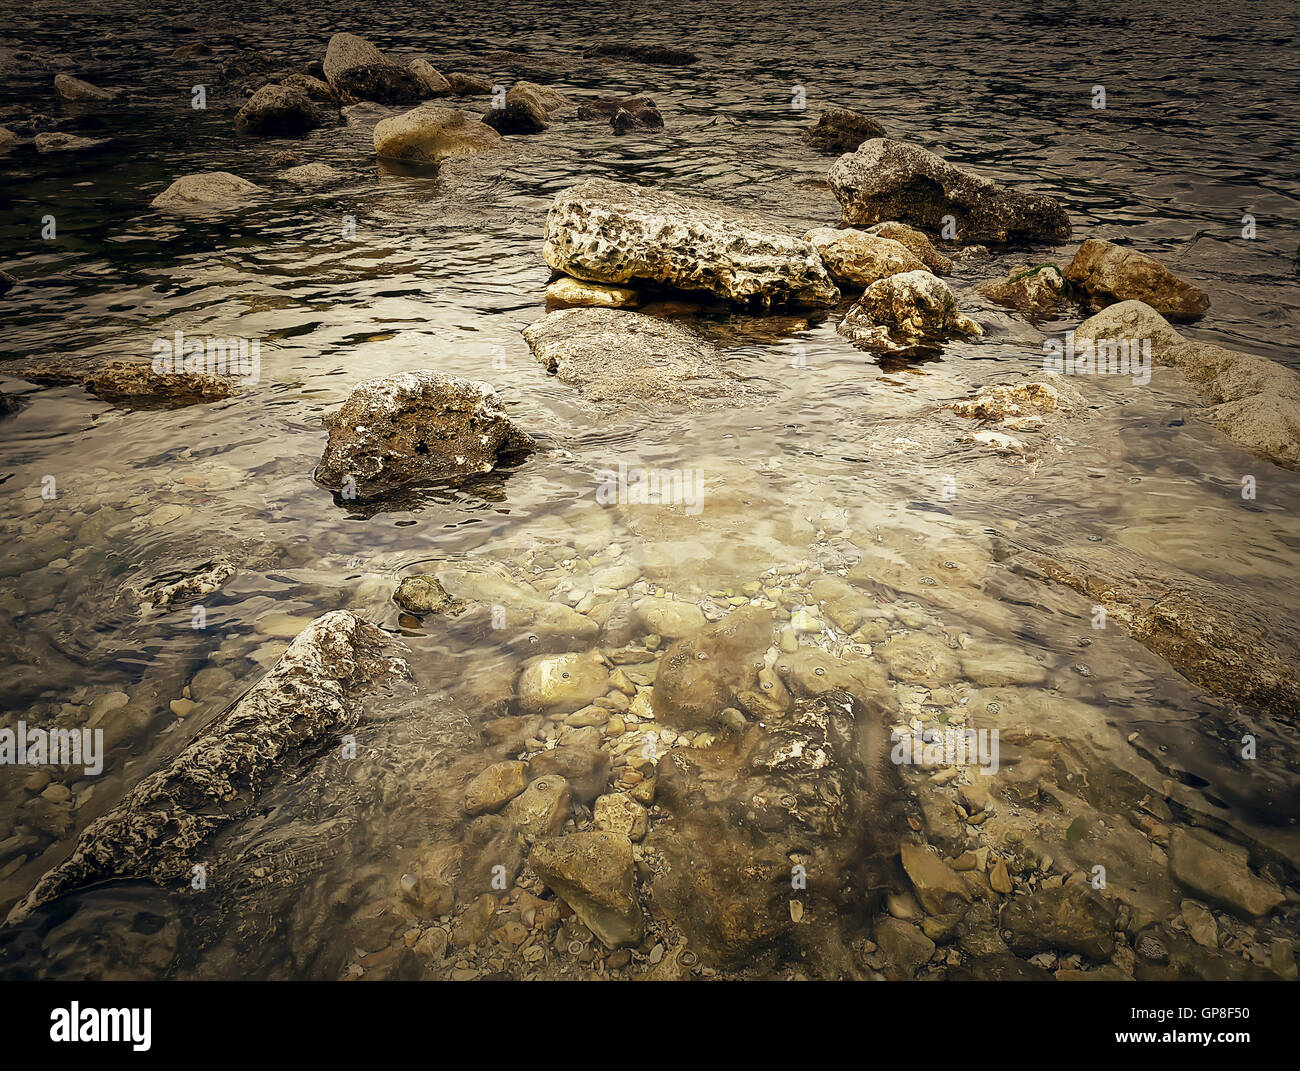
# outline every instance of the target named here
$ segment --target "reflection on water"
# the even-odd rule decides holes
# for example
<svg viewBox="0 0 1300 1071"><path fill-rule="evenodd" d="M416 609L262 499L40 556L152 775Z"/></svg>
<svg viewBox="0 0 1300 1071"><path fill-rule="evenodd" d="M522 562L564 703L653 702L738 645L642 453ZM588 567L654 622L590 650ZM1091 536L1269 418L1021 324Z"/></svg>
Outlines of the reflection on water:
<svg viewBox="0 0 1300 1071"><path fill-rule="evenodd" d="M585 5L579 15L546 14L525 3L460 4L429 27L420 4L312 4L310 14L217 2L195 15L144 18L127 2L45 5L6 27L7 46L68 59L71 70L128 93L109 108L58 104L43 72L21 70L0 83L0 126L45 113L112 144L91 156L10 154L0 175L0 265L20 281L4 298L0 358L147 358L159 336L260 339L260 382L229 401L163 412L124 412L70 386L39 390L0 378L28 403L0 426L0 712L11 722L105 728L106 772L94 780L0 769L0 908L6 909L67 853L76 834L247 690L309 619L342 606L370 616L409 644L416 691L375 711L359 731L360 762L303 762L227 845L247 883L204 900L132 883L90 890L3 946L4 975L344 976L393 934L371 908L431 846L464 837L463 782L500 756L482 744L481 721L504 713L528 647L400 614L390 597L399 578L465 562L496 566L514 583L588 613L602 568L631 567L617 591L669 591L717 616L752 585L775 589L779 617L819 602L810 585L888 549L898 575L870 590L883 630L858 644L914 631L966 651L1017 649L1043 667L1034 681L900 685L887 705L897 720L997 706L1004 729L1052 735L1074 757L1104 754L1118 772L1295 867L1295 727L1223 706L1118 630L1091 631L1074 594L1026 581L1004 562L1016 546L1116 547L1227 587L1281 624L1296 613L1297 477L1240 451L1187 413L1191 389L1163 369L1147 388L1100 380L1079 383L1091 410L1043 437L1034 457L1011 459L958 442L968 425L941 407L975 388L1034 372L1043 339L1077 325L1079 309L1033 328L968 289L1025 261L1024 250L959 261L952 287L987 337L948 344L939 361L876 364L834 333L839 316L761 320L710 309L699 319L762 402L714 412L594 413L534 362L519 332L543 313L542 220L555 192L587 176L629 179L758 209L796 233L839 218L825 170L798 134L827 105L853 106L960 163L1061 197L1080 237L1127 237L1212 294L1212 312L1189 334L1294 365L1298 296L1293 269L1300 184L1289 161L1300 65L1289 4L1253 8L1248 31L1232 11L1151 3L1123 16L1061 1L1021 14L978 4L922 19L900 5L754 11L751 5ZM366 122L319 130L301 140L237 138L230 123L240 98L220 66L252 51L298 67L320 57L332 30L348 28L441 68L552 83L577 96L649 92L666 118L665 132L614 137L603 123L560 122L489 162L465 161L433 177L375 165ZM374 513L337 500L309 478L325 441L320 419L362 379L423 366L493 383L514 418L547 448L511 473ZM705 473L704 510L596 504L597 472L622 463ZM164 218L148 202L181 173L227 169L266 187L267 197L229 218ZM225 556L239 572L193 612L144 609L129 591ZM689 46L703 58L687 69L586 60L582 48L606 36ZM340 186L305 192L278 181L271 157L284 148L345 173ZM1224 748L1244 731L1261 739L1257 777L1225 769ZM1089 797L1104 821L1126 822L1138 795L1128 782ZM208 43L211 58L170 59L180 43ZM191 85L208 85L208 111L189 108ZM1258 219L1258 239L1239 239L1243 213ZM805 87L808 112L790 109L792 86ZM1242 475L1257 476L1258 498L1241 499ZM1107 87L1107 109L1091 108L1092 85ZM45 215L57 221L56 240L38 238ZM475 960L465 976L506 968ZM222 935L196 946L190 930Z"/></svg>

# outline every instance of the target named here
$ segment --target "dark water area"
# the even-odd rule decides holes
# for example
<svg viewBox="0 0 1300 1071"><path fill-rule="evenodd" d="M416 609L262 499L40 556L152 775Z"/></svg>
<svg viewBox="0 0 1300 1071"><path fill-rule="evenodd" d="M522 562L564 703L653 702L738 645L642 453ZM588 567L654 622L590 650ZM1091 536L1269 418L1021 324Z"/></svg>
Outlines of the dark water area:
<svg viewBox="0 0 1300 1071"><path fill-rule="evenodd" d="M1022 679L894 679L889 724L994 705L990 725L1052 739L1063 795L1051 807L1111 836L1112 882L1132 912L1181 917L1163 865L1164 841L1137 832L1143 794L1168 800L1157 823L1201 824L1245 845L1288 895L1281 912L1247 932L1223 918L1224 948L1256 967L1300 930L1297 729L1286 717L1225 703L1120 630L1091 631L1088 600L1003 565L1023 543L1138 558L1231 590L1295 657L1300 476L1247 453L1196 417L1193 387L1166 368L1145 385L1082 382L1089 420L1019 462L961 444L968 427L943 407L975 389L1037 373L1043 345L1089 315L1075 305L1034 326L971 289L1024 263L1066 263L1084 237L1125 240L1212 295L1211 311L1183 334L1300 368L1300 168L1300 11L1295 4L909 4L587 3L570 12L526 3L211 2L197 7L0 0L0 48L37 55L0 73L0 126L110 139L95 151L37 154L28 143L0 157L0 267L17 281L0 299L0 389L24 404L0 429L0 722L109 727L110 747L101 777L54 776L68 798L18 768L0 768L0 910L6 911L69 853L81 831L239 699L315 616L348 607L405 640L416 685L363 722L361 765L303 761L221 845L248 883L199 896L138 882L102 884L0 935L0 977L314 977L617 972L566 951L453 953L433 968L357 935L420 855L465 836L457 801L469 775L504 756L480 744L480 723L503 710L528 651L401 617L390 596L401 577L472 564L586 613L603 597L598 571L633 566L620 591L669 593L713 612L757 582L790 619L817 576L839 576L882 546L898 571L891 590L873 595L891 636L923 636L943 650L1013 654L1040 667ZM932 362L876 362L835 333L844 309L764 317L711 305L672 314L709 332L763 403L724 410L596 414L534 360L520 333L545 313L542 227L556 193L588 177L621 179L754 210L795 235L840 221L827 170L801 133L831 106L864 111L891 133L1012 186L1057 196L1069 210L1073 239L959 260L949 284L986 335L950 343ZM298 138L239 136L232 119L262 71L305 70L337 31L362 34L399 61L552 86L575 99L646 93L658 103L666 129L614 136L606 123L558 122L487 161L470 158L424 173L376 161L366 113ZM349 507L311 479L326 438L321 421L362 380L417 367L489 382L546 449L518 469L378 513ZM117 408L74 386L35 386L5 371L22 361L140 359L174 333L260 340L258 382L224 402L160 411ZM599 506L595 473L620 463L702 470L710 492L703 513ZM142 613L129 590L224 554L237 556L239 573L206 601L202 629L185 609ZM235 213L167 215L149 203L179 175L228 170L264 188ZM1010 804L980 828L1082 871L1088 861ZM693 50L699 62L675 68L584 55L590 45L616 39ZM285 150L343 173L336 186L303 189L284 182L273 156ZM62 103L51 88L57 70L121 92L111 103ZM917 584L951 559L980 578L937 599ZM1261 742L1250 774L1225 758L1246 732ZM828 631L810 641L838 658L851 638ZM438 925L435 916L398 908L408 932ZM786 977L771 961L722 972ZM178 60L175 49L202 42L211 54ZM482 115L486 96L455 102Z"/></svg>

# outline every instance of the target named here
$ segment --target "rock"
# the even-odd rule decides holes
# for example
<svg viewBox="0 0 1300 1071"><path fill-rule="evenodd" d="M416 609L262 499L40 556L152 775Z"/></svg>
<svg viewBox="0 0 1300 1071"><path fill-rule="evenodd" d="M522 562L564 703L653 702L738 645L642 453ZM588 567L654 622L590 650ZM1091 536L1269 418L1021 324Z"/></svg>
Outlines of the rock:
<svg viewBox="0 0 1300 1071"><path fill-rule="evenodd" d="M663 130L665 123L653 100L647 97L635 97L624 101L610 116L610 125L614 135L622 135L639 129L652 130Z"/></svg>
<svg viewBox="0 0 1300 1071"><path fill-rule="evenodd" d="M522 711L531 713L570 712L580 709L609 690L609 677L605 665L588 654L566 654L555 656L543 656L528 660L521 672L518 684L519 707Z"/></svg>
<svg viewBox="0 0 1300 1071"><path fill-rule="evenodd" d="M560 776L546 776L532 781L521 794L506 805L502 815L510 824L524 834L537 837L555 835L559 833L568 817L572 803L572 794L566 781Z"/></svg>
<svg viewBox="0 0 1300 1071"><path fill-rule="evenodd" d="M532 440L510 420L497 394L488 384L466 381L432 370L416 370L368 380L357 385L340 409L325 419L330 436L314 477L324 486L339 491L351 476L360 495L413 483L462 477L488 471L531 450Z"/></svg>
<svg viewBox="0 0 1300 1071"><path fill-rule="evenodd" d="M108 139L93 139L56 131L42 131L35 134L34 143L37 151L43 154L86 151L96 149L108 144Z"/></svg>
<svg viewBox="0 0 1300 1071"><path fill-rule="evenodd" d="M981 336L983 332L979 325L958 311L955 297L945 283L927 270L915 270L885 277L871 284L841 322L836 331L864 350L908 356L940 350L942 341L955 335Z"/></svg>
<svg viewBox="0 0 1300 1071"><path fill-rule="evenodd" d="M299 72L287 75L280 80L280 85L286 88L300 90L313 102L335 106L339 103L337 96L327 82L307 74Z"/></svg>
<svg viewBox="0 0 1300 1071"><path fill-rule="evenodd" d="M760 702L763 694L758 669L772 640L773 618L770 611L748 606L739 608L694 636L680 640L668 648L658 665L653 688L653 706L657 720L677 728L709 727L727 707L743 708Z"/></svg>
<svg viewBox="0 0 1300 1071"><path fill-rule="evenodd" d="M845 692L833 692L799 703L763 727L753 725L702 750L676 748L665 754L658 764L657 810L663 811L645 841L646 851L662 856L664 866L655 871L653 897L705 960L715 965L752 964L761 953L797 930L815 943L831 938L817 926L877 908L896 851L899 791L897 772L882 746L883 726ZM819 909L796 927L792 920L791 899L806 902L810 896ZM806 877L807 892L792 892L792 877Z"/></svg>
<svg viewBox="0 0 1300 1071"><path fill-rule="evenodd" d="M1083 883L1073 883L1013 898L1004 905L1000 916L1003 934L1013 952L1026 957L1035 953L1054 950L1079 953L1096 962L1105 962L1113 955L1117 905Z"/></svg>
<svg viewBox="0 0 1300 1071"><path fill-rule="evenodd" d="M866 288L879 279L904 272L929 270L923 262L898 242L853 229L819 228L806 233L802 238L813 246L832 278L839 284L857 288Z"/></svg>
<svg viewBox="0 0 1300 1071"><path fill-rule="evenodd" d="M535 754L528 765L531 778L561 776L567 783L575 800L585 805L590 804L608 785L611 765L610 753L601 748L599 730L592 729L594 737L585 741L564 742ZM574 732L567 740L579 735Z"/></svg>
<svg viewBox="0 0 1300 1071"><path fill-rule="evenodd" d="M17 147L20 141L19 136L11 130L0 125L0 153L6 153Z"/></svg>
<svg viewBox="0 0 1300 1071"><path fill-rule="evenodd" d="M323 65L326 80L342 101L349 103L363 100L389 104L412 103L428 95L426 87L416 73L391 61L379 50L364 38L348 33L337 33L329 40Z"/></svg>
<svg viewBox="0 0 1300 1071"><path fill-rule="evenodd" d="M1070 232L1069 219L1061 203L1048 196L1011 190L964 168L947 163L942 158L918 146L885 138L866 141L853 153L841 157L830 169L830 184L842 208L842 223L860 225L899 220L936 233L944 228L944 216L955 218L957 238L965 244L1068 239Z"/></svg>
<svg viewBox="0 0 1300 1071"><path fill-rule="evenodd" d="M866 140L888 137L887 132L877 121L863 114L846 109L831 109L821 115L817 123L805 131L804 137L817 152L840 154L853 152Z"/></svg>
<svg viewBox="0 0 1300 1071"><path fill-rule="evenodd" d="M535 651L566 651L594 642L600 627L588 617L559 602L549 601L538 593L484 568L450 566L439 570L435 582L448 592L455 601L453 605L438 612L460 612L457 607L476 612L480 636L492 635L494 643L517 638ZM498 618L497 608L504 612Z"/></svg>
<svg viewBox="0 0 1300 1071"><path fill-rule="evenodd" d="M1040 265L1033 268L1020 264L1010 274L1006 280L982 284L975 289L996 304L1015 309L1032 318L1043 317L1054 311L1065 297L1066 284L1058 268L1054 265Z"/></svg>
<svg viewBox="0 0 1300 1071"><path fill-rule="evenodd" d="M1217 924L1212 913L1203 905L1191 900L1183 900L1180 906L1180 913L1190 935L1197 944L1209 949L1217 949L1219 945Z"/></svg>
<svg viewBox="0 0 1300 1071"><path fill-rule="evenodd" d="M629 407L651 407L657 412L668 405L707 410L752 399L754 390L728 374L721 352L713 343L685 327L655 317L622 310L587 308L552 310L522 333L532 352L548 373L578 390L586 401L599 408L618 410Z"/></svg>
<svg viewBox="0 0 1300 1071"><path fill-rule="evenodd" d="M645 837L648 826L646 808L626 793L614 793L601 796L595 800L593 811L593 820L597 829L629 838L633 842L641 841Z"/></svg>
<svg viewBox="0 0 1300 1071"><path fill-rule="evenodd" d="M972 895L967 882L937 854L924 845L904 844L899 851L904 870L922 907L931 915L941 915L960 909L960 905L971 901Z"/></svg>
<svg viewBox="0 0 1300 1071"><path fill-rule="evenodd" d="M520 761L505 761L491 765L474 777L466 788L463 806L467 814L473 816L498 810L525 790L528 784L527 765Z"/></svg>
<svg viewBox="0 0 1300 1071"><path fill-rule="evenodd" d="M483 940L491 928L496 915L498 906L496 897L488 893L484 893L474 900L455 922L450 932L450 946L461 949L472 948Z"/></svg>
<svg viewBox="0 0 1300 1071"><path fill-rule="evenodd" d="M262 188L226 171L186 175L177 179L165 190L154 198L150 205L155 208L177 210L192 208L205 208L216 205L228 205L241 203L263 192Z"/></svg>
<svg viewBox="0 0 1300 1071"><path fill-rule="evenodd" d="M406 673L405 663L390 654L392 642L382 630L346 611L333 611L314 620L291 644L269 673L232 707L209 722L169 763L138 781L120 803L86 827L68 858L48 872L10 913L8 922L19 922L39 906L86 885L114 878L135 878L166 884L189 881L194 864L213 862L202 850L212 837L254 811L263 789L285 770L356 726L361 698L386 687Z"/></svg>
<svg viewBox="0 0 1300 1071"><path fill-rule="evenodd" d="M440 165L444 160L490 151L501 146L501 136L485 123L467 118L460 110L431 106L423 106L381 121L374 128L373 141L377 157L419 165Z"/></svg>
<svg viewBox="0 0 1300 1071"><path fill-rule="evenodd" d="M1163 315L1176 320L1193 320L1203 315L1210 305L1209 297L1204 291L1184 281L1153 258L1136 250L1123 248L1105 240L1088 239L1079 248L1064 273L1066 279L1085 294L1094 306L1100 308L1125 300L1141 301Z"/></svg>
<svg viewBox="0 0 1300 1071"><path fill-rule="evenodd" d="M647 281L690 290L704 290L736 303L832 305L839 299L837 290L810 244L774 229L762 219L719 206L622 183L590 179L559 194L547 215L543 257L553 269L588 281L619 284Z"/></svg>
<svg viewBox="0 0 1300 1071"><path fill-rule="evenodd" d="M1002 384L985 387L969 397L951 404L948 408L964 417L988 422L1041 423L1041 413L1071 413L1084 407L1087 403L1074 392L1047 382L1030 381L1012 384Z"/></svg>
<svg viewBox="0 0 1300 1071"><path fill-rule="evenodd" d="M549 284L546 289L547 306L575 307L632 308L639 304L639 296L635 290L581 281L567 276L562 276Z"/></svg>
<svg viewBox="0 0 1300 1071"><path fill-rule="evenodd" d="M527 134L540 133L549 127L549 109L545 100L551 99L531 83L517 83L505 95L503 108L491 107L482 121L502 133Z"/></svg>
<svg viewBox="0 0 1300 1071"><path fill-rule="evenodd" d="M458 72L451 72L446 77L450 87L452 95L461 96L483 95L493 93L493 82L489 78Z"/></svg>
<svg viewBox="0 0 1300 1071"><path fill-rule="evenodd" d="M269 135L300 134L322 125L323 118L316 106L302 89L278 85L266 85L259 89L238 112L235 119L235 129L242 133Z"/></svg>
<svg viewBox="0 0 1300 1071"><path fill-rule="evenodd" d="M540 839L535 843L529 861L534 870L547 886L569 905L578 917L608 949L638 945L644 934L644 925L640 906L635 895L632 847L628 837L606 832L574 833L565 837Z"/></svg>
<svg viewBox="0 0 1300 1071"><path fill-rule="evenodd" d="M420 615L439 614L454 617L464 612L466 608L465 604L449 595L434 576L412 576L403 578L393 596L395 602L409 613Z"/></svg>
<svg viewBox="0 0 1300 1071"><path fill-rule="evenodd" d="M893 918L885 918L877 923L874 934L881 956L891 965L898 969L897 973L904 979L912 979L918 970L930 960L937 946L913 924Z"/></svg>
<svg viewBox="0 0 1300 1071"><path fill-rule="evenodd" d="M583 54L593 57L618 58L646 64L672 66L688 66L696 62L699 57L695 54L688 51L669 47L628 42L608 42L591 47Z"/></svg>
<svg viewBox="0 0 1300 1071"><path fill-rule="evenodd" d="M422 59L417 59L410 62L408 67L424 88L427 96L434 97L448 96L452 94L452 87L449 81L426 60Z"/></svg>
<svg viewBox="0 0 1300 1071"><path fill-rule="evenodd" d="M905 224L893 221L877 223L867 229L866 233L898 242L920 259L924 265L937 275L949 275L953 269L953 261L937 251L930 239L922 232Z"/></svg>
<svg viewBox="0 0 1300 1071"><path fill-rule="evenodd" d="M54 76L54 85L57 96L62 100L71 102L102 101L113 99L117 95L115 92L102 89L87 82L64 73L59 73Z"/></svg>
<svg viewBox="0 0 1300 1071"><path fill-rule="evenodd" d="M696 605L681 600L647 597L637 600L633 605L635 618L645 634L654 634L668 640L677 640L692 636L704 629L708 622L703 613Z"/></svg>
<svg viewBox="0 0 1300 1071"><path fill-rule="evenodd" d="M333 184L343 180L343 173L328 165L318 163L301 165L287 169L283 172L281 177L295 185L304 186L321 186Z"/></svg>
<svg viewBox="0 0 1300 1071"><path fill-rule="evenodd" d="M236 379L193 372L160 373L144 362L110 361L97 369L84 380L84 386L91 393L116 405L128 405L139 409L150 408L167 409L220 400L230 397L238 392Z"/></svg>
<svg viewBox="0 0 1300 1071"><path fill-rule="evenodd" d="M1173 829L1168 852L1170 874L1180 884L1209 901L1224 907L1245 919L1267 916L1285 900L1284 893L1274 883L1255 876L1248 868L1249 854L1246 848L1231 843L1204 830L1178 826Z"/></svg>

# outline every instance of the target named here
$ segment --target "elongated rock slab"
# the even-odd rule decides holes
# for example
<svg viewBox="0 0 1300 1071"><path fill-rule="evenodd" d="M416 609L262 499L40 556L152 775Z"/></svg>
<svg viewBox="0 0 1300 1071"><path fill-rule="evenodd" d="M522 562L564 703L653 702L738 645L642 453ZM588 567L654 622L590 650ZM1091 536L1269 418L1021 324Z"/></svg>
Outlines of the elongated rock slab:
<svg viewBox="0 0 1300 1071"><path fill-rule="evenodd" d="M886 138L878 138L863 143L854 153L842 155L830 169L830 185L841 205L843 224L863 225L896 220L932 231L943 231L947 215L955 219L957 239L966 244L985 242L1002 243L1035 239L1062 240L1070 236L1070 221L1062 204L1050 196L1012 190L967 169L951 164L937 155L918 146Z"/></svg>
<svg viewBox="0 0 1300 1071"><path fill-rule="evenodd" d="M394 644L382 630L347 611L333 611L316 619L296 638L270 672L231 709L216 719L167 766L143 778L118 806L86 827L69 858L46 874L9 915L8 923L20 922L36 908L80 887L106 879L132 877L164 884L189 879L194 865L202 860L199 850L217 831L249 814L260 793L295 752L353 728L359 717L359 699L406 674L405 661L391 653Z"/></svg>
<svg viewBox="0 0 1300 1071"><path fill-rule="evenodd" d="M559 194L547 216L543 256L550 267L586 281L620 284L648 282L689 290L704 290L731 301L745 304L827 306L835 304L840 294L811 245L756 216L719 205L629 184L591 179Z"/></svg>

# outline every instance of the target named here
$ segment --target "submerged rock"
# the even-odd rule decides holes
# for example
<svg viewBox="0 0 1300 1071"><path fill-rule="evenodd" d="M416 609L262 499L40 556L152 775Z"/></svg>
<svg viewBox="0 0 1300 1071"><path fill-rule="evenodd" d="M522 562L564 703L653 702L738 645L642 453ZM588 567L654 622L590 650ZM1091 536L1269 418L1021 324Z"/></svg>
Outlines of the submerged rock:
<svg viewBox="0 0 1300 1071"><path fill-rule="evenodd" d="M1225 907L1244 919L1266 916L1283 903L1286 897L1278 886L1253 874L1248 867L1249 854L1246 848L1224 840L1204 830L1175 827L1169 843L1169 866L1171 875L1182 885L1212 902Z"/></svg>
<svg viewBox="0 0 1300 1071"><path fill-rule="evenodd" d="M589 56L626 59L636 62L654 65L679 66L688 66L698 61L698 55L688 51L669 47L628 42L608 42L588 48L585 55Z"/></svg>
<svg viewBox="0 0 1300 1071"><path fill-rule="evenodd" d="M1016 429L1037 427L1042 424L1042 413L1070 413L1083 408L1085 404L1082 398L1067 388L1044 382L1033 381L1020 383L995 385L981 389L971 396L947 406L960 416L985 422L1001 424Z"/></svg>
<svg viewBox="0 0 1300 1071"><path fill-rule="evenodd" d="M1193 320L1203 315L1211 304L1205 292L1181 279L1155 259L1136 250L1124 248L1104 240L1088 239L1079 248L1064 273L1066 279L1084 293L1096 308L1127 300L1141 301L1163 315L1178 320Z"/></svg>
<svg viewBox="0 0 1300 1071"><path fill-rule="evenodd" d="M610 689L609 674L603 663L590 654L572 653L554 656L543 656L529 660L524 666L518 682L518 702L520 710L527 713L573 712L587 705Z"/></svg>
<svg viewBox="0 0 1300 1071"><path fill-rule="evenodd" d="M710 408L744 402L753 392L726 370L724 359L715 345L685 327L643 314L610 309L572 308L551 312L522 332L533 354L549 373L578 390L585 399L599 406L621 408L629 402L680 405L689 408Z"/></svg>
<svg viewBox="0 0 1300 1071"><path fill-rule="evenodd" d="M102 89L88 82L64 73L59 73L54 76L54 85L57 96L62 100L71 102L102 101L113 99L118 93Z"/></svg>
<svg viewBox="0 0 1300 1071"><path fill-rule="evenodd" d="M833 926L838 915L860 912L868 917L888 881L897 843L895 829L899 785L885 748L875 749L863 735L877 720L845 692L833 691L799 702L764 729L756 725L707 749L673 749L658 764L658 805L665 813L645 839L646 854L663 859L654 869L653 896L704 959L720 965L751 961L766 948L796 934L791 901L814 904L823 924Z"/></svg>
<svg viewBox="0 0 1300 1071"><path fill-rule="evenodd" d="M238 176L225 172L213 172L188 175L178 178L165 190L154 198L151 204L154 208L183 210L189 208L204 208L216 205L230 205L237 204L263 192L260 187Z"/></svg>
<svg viewBox="0 0 1300 1071"><path fill-rule="evenodd" d="M854 229L816 228L802 237L813 246L833 279L840 284L858 288L866 288L879 279L908 271L930 271L923 262L899 242Z"/></svg>
<svg viewBox="0 0 1300 1071"><path fill-rule="evenodd" d="M1279 363L1260 357L1184 338L1156 311L1140 301L1125 301L1111 306L1083 322L1074 332L1076 350L1080 342L1131 347L1149 342L1152 363L1175 367L1186 376L1213 405L1198 412L1240 446L1289 468L1300 469L1300 375Z"/></svg>
<svg viewBox="0 0 1300 1071"><path fill-rule="evenodd" d="M1012 951L1026 957L1045 951L1061 951L1078 953L1096 962L1107 962L1114 953L1117 903L1082 883L1073 883L1014 898L1003 907L1001 915L1003 934Z"/></svg>
<svg viewBox="0 0 1300 1071"><path fill-rule="evenodd" d="M830 169L830 185L841 205L843 224L860 225L899 220L937 233L944 228L946 215L955 218L957 238L965 244L985 242L1003 243L1038 239L1059 240L1070 237L1070 222L1062 204L1050 196L1011 190L967 169L961 168L916 145L879 137L862 144L856 152L841 157Z"/></svg>
<svg viewBox="0 0 1300 1071"><path fill-rule="evenodd" d="M1030 317L1043 317L1054 311L1065 297L1066 285L1060 270L1053 264L1030 267L1022 264L1014 268L1006 280L981 284L976 290L998 305L1015 309Z"/></svg>
<svg viewBox="0 0 1300 1071"><path fill-rule="evenodd" d="M323 63L324 74L330 86L343 102L370 101L392 104L416 102L429 94L427 89L415 72L392 61L366 39L349 33L336 33L329 41Z"/></svg>
<svg viewBox="0 0 1300 1071"><path fill-rule="evenodd" d="M144 777L117 806L88 825L69 858L48 872L10 913L8 923L21 921L42 905L89 884L116 878L137 878L164 884L191 880L194 865L211 863L200 851L215 834L250 814L264 788L297 756L355 727L362 698L406 674L405 662L391 654L392 642L382 630L346 611L334 611L314 620L294 641L266 677L225 713L218 716L165 767Z"/></svg>
<svg viewBox="0 0 1300 1071"><path fill-rule="evenodd" d="M836 330L860 348L871 351L903 355L921 354L941 348L942 341L955 335L981 336L983 332L979 325L959 312L954 295L945 283L927 270L914 270L882 278L868 287L861 298L849 311Z"/></svg>
<svg viewBox="0 0 1300 1071"><path fill-rule="evenodd" d="M460 110L433 106L423 106L379 122L374 128L373 141L376 154L381 158L421 165L437 165L450 158L470 155L498 148L503 140L498 132L479 120L469 118Z"/></svg>
<svg viewBox="0 0 1300 1071"><path fill-rule="evenodd" d="M533 651L576 650L596 639L600 628L594 621L561 602L551 601L535 590L496 573L485 566L446 566L439 570L434 581L451 601L450 607L434 610L429 589L424 587L424 597L401 605L408 606L427 606L431 609L411 611L451 613L458 617L458 626L469 628L480 636L492 635L495 642L518 640L527 643ZM418 589L407 586L406 591L413 595ZM413 582L430 578L407 578Z"/></svg>
<svg viewBox="0 0 1300 1071"><path fill-rule="evenodd" d="M315 475L318 483L337 491L351 478L358 494L364 495L412 483L485 473L531 449L533 440L511 421L495 391L488 384L463 380L432 370L416 370L358 383L340 410L325 419L330 436Z"/></svg>
<svg viewBox="0 0 1300 1071"><path fill-rule="evenodd" d="M229 377L192 372L160 373L144 362L110 361L96 370L85 379L84 386L90 393L115 404L132 406L136 408L175 408L227 398L238 392L237 381Z"/></svg>
<svg viewBox="0 0 1300 1071"><path fill-rule="evenodd" d="M606 947L611 949L638 945L645 932L640 904L636 899L632 846L628 837L610 832L586 832L555 838L540 839L534 844L529 862L542 881L570 906L578 917Z"/></svg>
<svg viewBox="0 0 1300 1071"><path fill-rule="evenodd" d="M341 181L344 177L342 172L326 164L314 163L300 165L289 168L282 173L281 177L287 181L299 186L309 186L314 187L328 185Z"/></svg>
<svg viewBox="0 0 1300 1071"><path fill-rule="evenodd" d="M235 129L244 133L268 135L298 134L314 129L323 124L324 118L316 106L302 89L281 85L267 85L259 89L238 112L235 119Z"/></svg>
<svg viewBox="0 0 1300 1071"><path fill-rule="evenodd" d="M108 143L110 139L93 139L57 131L42 131L35 134L34 145L38 152L43 154L86 151L100 148Z"/></svg>
<svg viewBox="0 0 1300 1071"><path fill-rule="evenodd" d="M774 228L763 219L722 206L618 182L591 179L559 194L547 215L543 256L551 268L587 281L620 284L648 281L688 290L705 290L736 303L756 302L765 307L783 304L827 306L837 302L839 293L810 245Z"/></svg>
<svg viewBox="0 0 1300 1071"><path fill-rule="evenodd" d="M863 114L847 109L832 109L822 114L816 124L805 131L805 138L817 152L841 154L855 151L864 141L888 137L887 132L877 121Z"/></svg>

